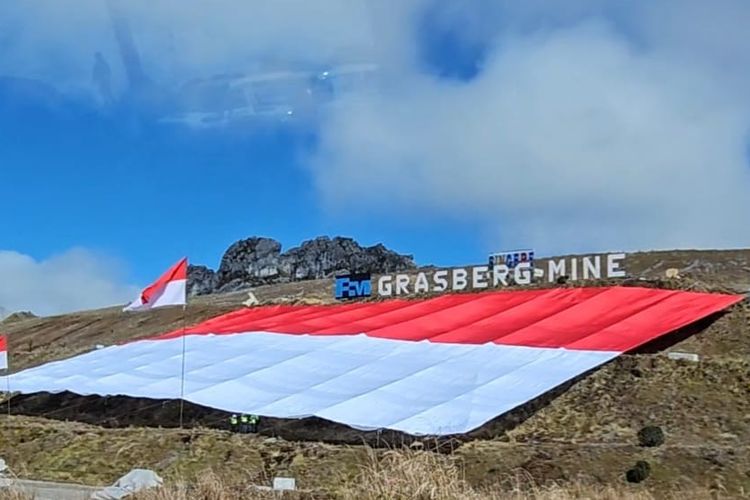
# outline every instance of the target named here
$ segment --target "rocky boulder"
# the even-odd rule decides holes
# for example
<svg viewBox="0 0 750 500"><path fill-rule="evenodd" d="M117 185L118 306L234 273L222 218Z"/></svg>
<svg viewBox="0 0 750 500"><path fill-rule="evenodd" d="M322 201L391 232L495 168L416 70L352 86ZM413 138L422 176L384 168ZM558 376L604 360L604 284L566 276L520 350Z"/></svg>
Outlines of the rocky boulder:
<svg viewBox="0 0 750 500"><path fill-rule="evenodd" d="M196 266L190 265L188 268L188 286L187 290L188 296L192 296L203 295L213 293L217 286L218 280L217 273L205 266Z"/></svg>
<svg viewBox="0 0 750 500"><path fill-rule="evenodd" d="M313 279L320 279L334 276L338 272L349 272L353 273L362 272L387 273L416 268L412 257L401 255L389 250L381 244L370 247L363 247L351 238L338 237L331 239L327 237L320 237L306 242L299 247L291 249L282 256L282 271L294 280Z"/></svg>
<svg viewBox="0 0 750 500"><path fill-rule="evenodd" d="M387 273L416 268L413 257L396 253L380 244L364 248L351 238L337 237L318 237L282 254L280 242L269 238L253 237L233 243L222 257L219 269L215 272L204 266L190 266L188 288L190 295L237 291L264 284L333 277L336 273L351 272Z"/></svg>
<svg viewBox="0 0 750 500"><path fill-rule="evenodd" d="M279 269L280 265L281 245L278 241L272 239L254 237L236 242L229 247L222 258L217 275L218 279L216 291L227 292L267 283L278 282L281 278Z"/></svg>

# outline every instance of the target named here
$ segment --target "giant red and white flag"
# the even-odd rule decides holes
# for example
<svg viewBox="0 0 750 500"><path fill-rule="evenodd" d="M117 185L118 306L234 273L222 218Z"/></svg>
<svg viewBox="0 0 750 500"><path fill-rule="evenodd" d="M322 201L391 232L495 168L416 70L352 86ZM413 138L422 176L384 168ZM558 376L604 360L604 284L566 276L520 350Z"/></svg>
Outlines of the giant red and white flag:
<svg viewBox="0 0 750 500"><path fill-rule="evenodd" d="M271 305L240 309L193 326L154 337L100 349L65 360L30 368L11 376L10 382L16 392L27 394L39 392L114 395L158 399L182 398L195 404L226 411L280 418L304 418L313 416L364 430L391 429L417 435L443 435L467 432L635 348L742 301L742 296L628 287L603 287L500 291L444 295L435 298L326 305ZM184 358L184 391L179 371Z"/></svg>
<svg viewBox="0 0 750 500"><path fill-rule="evenodd" d="M183 258L168 270L156 281L142 291L138 298L123 309L123 311L131 311L146 310L159 307L175 305L186 305L187 273L187 258Z"/></svg>
<svg viewBox="0 0 750 500"><path fill-rule="evenodd" d="M0 370L7 369L8 367L7 345L7 341L6 336L0 334Z"/></svg>

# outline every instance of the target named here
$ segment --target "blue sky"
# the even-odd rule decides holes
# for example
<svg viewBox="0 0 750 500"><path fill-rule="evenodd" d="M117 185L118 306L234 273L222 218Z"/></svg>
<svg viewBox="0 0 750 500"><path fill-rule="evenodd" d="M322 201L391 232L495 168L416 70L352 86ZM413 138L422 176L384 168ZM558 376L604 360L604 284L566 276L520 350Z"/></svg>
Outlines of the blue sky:
<svg viewBox="0 0 750 500"><path fill-rule="evenodd" d="M0 279L24 285L0 287L0 308L29 308L48 313L118 302L184 254L193 262L216 267L225 248L235 240L257 234L279 239L286 249L318 235L345 235L368 245L381 242L424 263L444 265L482 262L489 251L528 246L545 255L557 252L750 246L750 233L736 230L750 211L750 170L748 166L750 45L744 32L750 9L744 1L688 2L676 13L667 2L634 2L621 6L581 0L560 4L481 1L465 5L434 0L381 3L332 0L312 6L300 0L274 3L221 0L210 11L190 2L134 0L116 14L127 20L143 71L154 86L132 80L133 63L123 60L105 1L85 0L67 9L37 0L9 0L0 9L0 195L5 214L0 241ZM328 69L331 78L353 61L377 68L347 91L315 95L287 113L199 128L187 121L164 122L191 105L219 109L229 101L223 92L194 93L186 83L228 73L231 81L281 71L306 71L312 80ZM101 88L91 77L95 52L102 52L111 72L112 103L102 103ZM84 291L93 279L102 285L97 298ZM59 274L60 290L50 290L49 273ZM69 288L84 289L79 298L70 298ZM77 22L58 23L62 15Z"/></svg>
<svg viewBox="0 0 750 500"><path fill-rule="evenodd" d="M0 139L0 162L4 166L0 196L13 215L5 223L3 247L17 249L40 260L78 245L120 257L131 263L134 278L144 282L176 256L189 255L192 261L216 267L223 251L232 241L255 234L278 238L287 248L321 234L352 236L364 244L383 242L396 249L417 254L421 260L447 263L482 259L481 244L472 230L428 217L413 221L322 211L314 192L310 173L299 162L315 144L314 130L300 129L272 123L258 130L199 130L158 123L146 117L135 117L126 110L106 117L83 103L63 100L52 110L37 99L24 99L2 87L11 102L0 117L0 127L6 131ZM435 244L450 239L452 244Z"/></svg>
<svg viewBox="0 0 750 500"><path fill-rule="evenodd" d="M250 129L239 126L206 131L161 123L147 111L127 103L105 114L88 99L77 99L60 91L52 79L26 83L43 85L41 95L20 87L16 80L0 83L0 100L3 104L0 126L5 133L0 138L0 164L5 165L0 195L14 215L6 222L3 245L42 260L77 245L120 257L131 263L133 279L142 282L148 280L173 258L186 253L194 262L216 267L223 251L232 241L255 234L279 239L287 249L317 235L347 235L367 245L382 242L402 252L414 253L421 262L447 264L482 260L487 249L477 224L459 220L446 222L441 218L423 217L413 220L389 217L374 217L349 210L322 211L315 195L311 176L299 160L316 147L315 123L287 124L272 120ZM482 52L436 26L424 23L416 34L426 69L439 77L470 79Z"/></svg>

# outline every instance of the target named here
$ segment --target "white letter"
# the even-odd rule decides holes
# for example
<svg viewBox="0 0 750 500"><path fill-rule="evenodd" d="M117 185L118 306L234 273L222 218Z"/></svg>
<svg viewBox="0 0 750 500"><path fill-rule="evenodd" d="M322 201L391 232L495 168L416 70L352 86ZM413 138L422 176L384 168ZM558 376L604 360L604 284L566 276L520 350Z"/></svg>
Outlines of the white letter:
<svg viewBox="0 0 750 500"><path fill-rule="evenodd" d="M380 277L378 281L378 294L382 296L390 296L392 293L392 288L391 283L392 277L388 275L383 275L385 276Z"/></svg>
<svg viewBox="0 0 750 500"><path fill-rule="evenodd" d="M584 268L583 271L583 279L587 279L591 276L596 279L601 279L601 259L598 255L594 257L594 262L592 265L591 257L583 257L583 264Z"/></svg>
<svg viewBox="0 0 750 500"><path fill-rule="evenodd" d="M619 278L627 276L624 270L619 270L619 262L613 262L617 259L618 260L625 259L626 255L623 253L616 254L611 254L607 255L607 278Z"/></svg>
<svg viewBox="0 0 750 500"><path fill-rule="evenodd" d="M416 279L415 286L415 293L428 292L429 290L429 286L427 278L424 272L419 272Z"/></svg>
<svg viewBox="0 0 750 500"><path fill-rule="evenodd" d="M446 278L447 278L448 272L447 270L436 271L433 275L433 280L436 286L433 289L433 291L441 292L446 290L448 286L448 282Z"/></svg>
<svg viewBox="0 0 750 500"><path fill-rule="evenodd" d="M503 286L507 286L508 284L506 280L509 270L506 264L502 264L500 265L495 265L493 268L493 287L497 287L500 282Z"/></svg>
<svg viewBox="0 0 750 500"><path fill-rule="evenodd" d="M566 264L564 259L560 259L560 261L556 264L551 258L548 262L548 279L550 283L556 282L557 275L564 276L566 272Z"/></svg>
<svg viewBox="0 0 750 500"><path fill-rule="evenodd" d="M472 276L473 288L487 288L488 284L485 276L488 271L488 266L478 266L472 268Z"/></svg>
<svg viewBox="0 0 750 500"><path fill-rule="evenodd" d="M396 295L404 294L408 294L409 275L404 274L397 274L396 277Z"/></svg>
<svg viewBox="0 0 750 500"><path fill-rule="evenodd" d="M457 269L453 269L452 282L452 290L464 290L468 284L467 278L468 272L464 269L461 268Z"/></svg>
<svg viewBox="0 0 750 500"><path fill-rule="evenodd" d="M531 264L528 262L520 262L515 266L514 273L514 279L515 283L522 285L526 285L530 284L531 280L531 274L530 270Z"/></svg>
<svg viewBox="0 0 750 500"><path fill-rule="evenodd" d="M577 260L574 256L571 261L571 280L575 281L576 280L578 279L577 262Z"/></svg>

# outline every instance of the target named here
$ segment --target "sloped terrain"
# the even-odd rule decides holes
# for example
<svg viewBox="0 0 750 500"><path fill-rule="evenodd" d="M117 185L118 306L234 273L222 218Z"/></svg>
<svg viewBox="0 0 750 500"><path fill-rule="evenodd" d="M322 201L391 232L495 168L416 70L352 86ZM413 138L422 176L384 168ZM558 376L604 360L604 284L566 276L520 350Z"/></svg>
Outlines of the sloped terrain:
<svg viewBox="0 0 750 500"><path fill-rule="evenodd" d="M98 344L107 345L137 338L142 338L177 329L241 307L248 297L247 291L223 294L205 295L191 298L184 320L182 309L170 308L135 314L125 314L117 307L44 318L19 316L0 323L0 330L9 335L13 353L13 369L17 370L46 361L65 357L92 349ZM624 266L630 276L628 280L587 282L588 286L624 284L693 290L741 293L750 293L750 250L696 251L650 252L628 254ZM300 281L255 287L251 290L261 303L333 303L333 279ZM716 338L716 332L700 336L701 340L687 344L703 353L737 352L737 355L750 351L750 342L742 340L747 331L742 329L749 319L740 315L731 315L731 324L720 331L721 338ZM673 267L680 271L680 279L666 279L663 272ZM559 285L544 282L534 286L547 287ZM546 266L546 259L539 259L538 266ZM565 286L580 286L574 282Z"/></svg>
<svg viewBox="0 0 750 500"><path fill-rule="evenodd" d="M502 481L520 467L538 481L569 481L582 477L599 484L624 484L623 473L638 460L648 460L653 472L645 484L656 492L687 483L737 495L750 488L750 305L746 300L724 314L672 335L660 345L651 345L625 356L490 424L485 430L459 440L442 443L441 451L452 450L451 456L463 463L467 479L475 485ZM366 440L373 444L387 436L367 436L321 421L265 422L262 436L236 436L220 430L226 420L223 413L186 405L186 420L195 427L183 430L156 428L176 425L177 402L104 398L82 398L72 395L33 395L13 400L13 412L28 416L0 417L0 455L26 477L108 483L135 465L154 468L168 476L190 475L206 467L219 468L232 477L244 470L270 477L281 472L295 475L306 488L327 488L342 474L353 474L367 457L366 449L353 443ZM48 318L21 318L0 326L10 337L14 370L92 349L98 344L109 344L180 328L183 323L182 310L166 309L131 316L115 308ZM743 293L750 289L750 250L706 252L690 251L631 254L626 261L630 284L709 291L731 291ZM252 290L261 302L333 303L333 280L295 282L256 288ZM193 299L184 318L188 325L242 306L246 292L203 296ZM665 444L656 448L639 448L636 435L644 425L658 425L665 431ZM695 353L701 357L700 363L669 359L663 350ZM671 267L679 269L680 279L666 279L664 272ZM398 443L399 436L390 436L389 445ZM76 420L89 423L66 423L59 420ZM324 438L329 444L313 442Z"/></svg>

